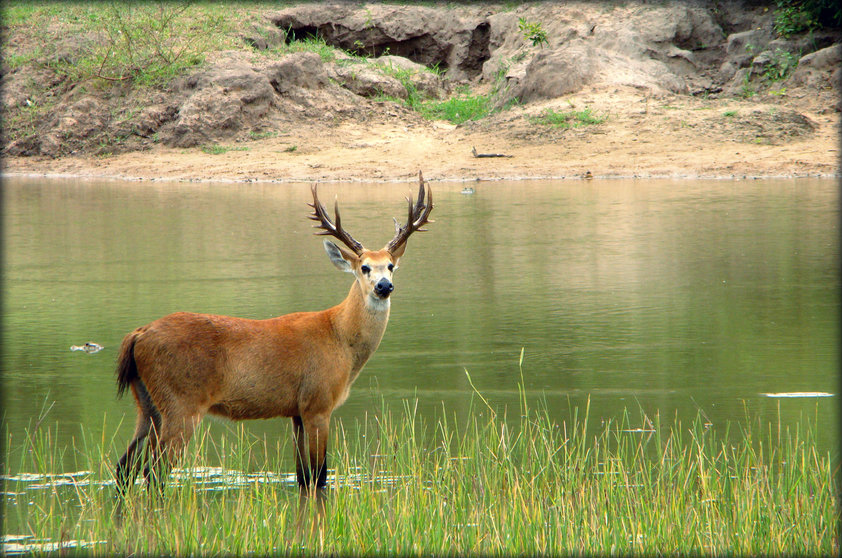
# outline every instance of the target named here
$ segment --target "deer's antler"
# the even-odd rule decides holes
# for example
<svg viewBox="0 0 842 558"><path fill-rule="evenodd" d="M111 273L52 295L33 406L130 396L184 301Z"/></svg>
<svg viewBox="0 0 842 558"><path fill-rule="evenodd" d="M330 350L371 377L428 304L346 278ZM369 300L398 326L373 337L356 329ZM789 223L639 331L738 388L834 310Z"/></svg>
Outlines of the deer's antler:
<svg viewBox="0 0 842 558"><path fill-rule="evenodd" d="M407 198L408 202L408 218L406 224L401 226L395 218L395 225L396 233L394 238L387 244L385 249L393 254L399 247L405 243L410 235L416 231L426 231L422 226L431 222L428 217L434 206L433 203L432 193L429 187L425 183L421 171L419 171L419 189L417 202L413 205L412 197Z"/></svg>
<svg viewBox="0 0 842 558"><path fill-rule="evenodd" d="M356 254L361 255L364 250L363 245L357 241L341 227L341 221L338 206L338 199L335 203L334 214L335 212L335 224L331 221L326 212L325 208L319 200L317 194L317 185L315 184L311 187L314 202L308 205L314 209L314 214L309 216L309 218L320 223L313 226L324 230L314 234L321 235L328 235L333 236L342 242Z"/></svg>

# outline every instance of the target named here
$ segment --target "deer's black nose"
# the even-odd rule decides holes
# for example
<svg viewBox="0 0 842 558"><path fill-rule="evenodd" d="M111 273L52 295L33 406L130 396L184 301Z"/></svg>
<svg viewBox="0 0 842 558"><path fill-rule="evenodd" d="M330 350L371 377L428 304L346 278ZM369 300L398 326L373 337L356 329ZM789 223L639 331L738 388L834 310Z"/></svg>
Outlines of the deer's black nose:
<svg viewBox="0 0 842 558"><path fill-rule="evenodd" d="M389 296L394 289L393 284L389 280L385 278L381 278L376 285L374 289L376 294L380 297L385 298Z"/></svg>

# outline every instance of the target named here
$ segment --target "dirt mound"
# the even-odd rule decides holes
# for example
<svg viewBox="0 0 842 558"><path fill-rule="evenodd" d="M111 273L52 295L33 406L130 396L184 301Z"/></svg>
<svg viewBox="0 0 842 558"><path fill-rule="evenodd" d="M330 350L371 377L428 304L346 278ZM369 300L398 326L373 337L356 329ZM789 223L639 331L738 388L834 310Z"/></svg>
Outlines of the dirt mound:
<svg viewBox="0 0 842 558"><path fill-rule="evenodd" d="M567 4L563 6L537 6L520 13L504 13L490 17L493 55L484 68L483 77L488 80L503 72L508 86L504 101L515 99L526 102L552 98L579 91L586 85L621 85L645 88L658 92L686 93L704 69L706 56L696 53L722 41L723 33L710 14L700 7L677 4L661 7L640 6L616 7L604 11L589 9L581 4ZM546 21L547 44L535 52L525 42L523 36L510 32L523 20L537 22Z"/></svg>
<svg viewBox="0 0 842 558"><path fill-rule="evenodd" d="M393 57L370 64L357 64L352 68L325 63L319 55L311 52L290 53L278 59L255 59L247 52L232 51L218 54L206 68L176 80L165 91L130 90L110 95L90 95L84 87L76 87L64 95L50 115L38 125L36 132L11 142L5 150L8 155L42 155L54 157L84 152L109 153L141 149L156 143L176 147L195 147L225 140L245 140L305 125L312 128L335 125L346 119L364 121L381 116L385 118L408 112L368 99L391 92L396 99L406 95L406 87L388 75L388 69L402 63ZM429 73L406 69L419 88L431 96L440 96L449 88L444 79ZM21 86L32 75L14 74L5 79L10 83L4 97L7 103L25 95ZM406 60L404 67L417 66ZM49 72L42 79L50 79Z"/></svg>

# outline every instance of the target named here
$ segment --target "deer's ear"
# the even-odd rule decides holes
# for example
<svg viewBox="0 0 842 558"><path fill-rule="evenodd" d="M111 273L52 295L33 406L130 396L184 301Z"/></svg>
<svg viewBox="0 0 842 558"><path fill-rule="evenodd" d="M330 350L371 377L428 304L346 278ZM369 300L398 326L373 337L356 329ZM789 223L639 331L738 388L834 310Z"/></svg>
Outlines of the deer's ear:
<svg viewBox="0 0 842 558"><path fill-rule="evenodd" d="M352 263L356 258L357 256L341 248L328 240L324 240L324 247L332 263L341 271L353 273L353 267Z"/></svg>
<svg viewBox="0 0 842 558"><path fill-rule="evenodd" d="M404 254L406 247L406 242L403 242L395 248L390 252L393 257L396 266L399 259Z"/></svg>

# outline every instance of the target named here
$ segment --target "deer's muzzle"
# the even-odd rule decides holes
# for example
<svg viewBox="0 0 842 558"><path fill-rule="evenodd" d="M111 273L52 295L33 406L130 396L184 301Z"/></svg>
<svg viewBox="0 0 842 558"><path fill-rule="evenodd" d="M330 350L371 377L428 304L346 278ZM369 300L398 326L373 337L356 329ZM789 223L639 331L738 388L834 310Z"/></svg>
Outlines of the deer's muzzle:
<svg viewBox="0 0 842 558"><path fill-rule="evenodd" d="M374 289L376 295L383 299L388 298L391 293L394 289L393 284L389 280L385 278L381 278L376 285Z"/></svg>

